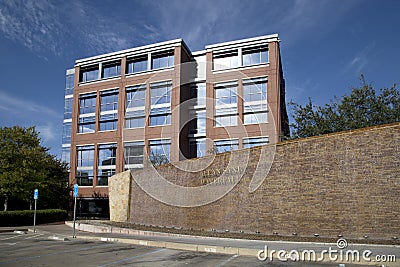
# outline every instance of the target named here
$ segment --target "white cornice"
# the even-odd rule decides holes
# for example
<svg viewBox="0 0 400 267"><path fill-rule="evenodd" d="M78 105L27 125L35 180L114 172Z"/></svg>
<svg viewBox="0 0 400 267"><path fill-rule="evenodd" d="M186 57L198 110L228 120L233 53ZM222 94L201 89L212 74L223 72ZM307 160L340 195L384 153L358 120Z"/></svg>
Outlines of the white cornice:
<svg viewBox="0 0 400 267"><path fill-rule="evenodd" d="M207 52L212 51L226 50L227 49L236 48L251 45L256 45L264 43L273 42L279 42L279 39L278 34L270 34L272 35L268 35L250 38L221 43L214 44L205 46Z"/></svg>
<svg viewBox="0 0 400 267"><path fill-rule="evenodd" d="M76 60L75 62L75 66L79 66L96 63L112 60L120 59L124 56L132 56L136 54L142 54L150 52L163 50L176 47L181 45L186 46L182 39L177 39L149 45L142 46L128 49L114 52L95 56Z"/></svg>

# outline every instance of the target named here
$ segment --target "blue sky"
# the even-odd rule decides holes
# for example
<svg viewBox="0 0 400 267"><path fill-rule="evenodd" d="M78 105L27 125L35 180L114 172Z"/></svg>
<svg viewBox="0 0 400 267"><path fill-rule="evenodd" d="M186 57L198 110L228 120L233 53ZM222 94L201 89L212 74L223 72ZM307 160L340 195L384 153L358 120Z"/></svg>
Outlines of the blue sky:
<svg viewBox="0 0 400 267"><path fill-rule="evenodd" d="M63 112L63 98L65 82L65 69L73 67L75 59L183 37L192 51L201 50L209 44L275 33L280 34L282 62L287 88L287 101L292 100L302 104L310 97L318 104L324 104L334 97L349 93L351 87L359 85L359 76L361 72L376 88L387 87L400 82L400 34L399 25L400 1L350 0L333 1L329 0L238 1L232 0L207 0L121 1L107 0L103 1L73 0L66 1L38 0L0 0L0 126L20 125L25 126L36 125L45 146L50 147L53 154L60 156Z"/></svg>

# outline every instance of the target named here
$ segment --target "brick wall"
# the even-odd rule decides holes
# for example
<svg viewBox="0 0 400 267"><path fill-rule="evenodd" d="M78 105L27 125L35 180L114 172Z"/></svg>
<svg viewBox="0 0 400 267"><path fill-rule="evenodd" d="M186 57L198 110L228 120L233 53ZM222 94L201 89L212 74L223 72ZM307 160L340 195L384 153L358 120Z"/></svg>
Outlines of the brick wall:
<svg viewBox="0 0 400 267"><path fill-rule="evenodd" d="M365 235L375 238L389 238L400 235L400 123L297 140L278 144L276 147L268 146L239 151L239 156L234 161L234 166L244 166L245 171L238 184L225 196L209 204L196 207L178 207L160 202L147 194L133 180L130 196L130 212L129 221L138 224L211 230L209 229L252 232L259 231L263 234L271 234L275 231L281 235L289 235L296 233L301 236L321 235L335 237L340 234L346 237L359 238ZM232 154L227 153L217 155L213 161L210 157L180 162L178 168L169 165L157 168L158 173L166 179L176 184L187 186L197 186L211 182L210 186L216 187L233 182L229 180L218 180L218 170L227 168ZM256 191L249 193L249 186L258 165L264 167L265 179ZM191 172L183 171L201 165L207 165L212 162L204 171ZM147 179L152 172L145 171L132 173L136 177ZM275 149L274 159L272 165L268 163ZM240 178L239 174L232 174L232 179ZM191 195L182 195L182 199L189 199ZM262 151L269 153L266 157L260 155ZM110 202L113 195L110 187ZM166 190L165 195L174 193Z"/></svg>

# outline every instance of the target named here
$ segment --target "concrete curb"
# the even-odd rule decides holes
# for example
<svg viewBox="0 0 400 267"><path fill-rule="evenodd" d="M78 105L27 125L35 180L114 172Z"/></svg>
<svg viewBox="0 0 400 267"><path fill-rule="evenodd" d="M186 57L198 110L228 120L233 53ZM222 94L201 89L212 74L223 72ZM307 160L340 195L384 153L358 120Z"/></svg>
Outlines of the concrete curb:
<svg viewBox="0 0 400 267"><path fill-rule="evenodd" d="M156 241L122 238L110 238L94 236L77 236L76 239L107 242L114 242L134 245L138 245L152 247L172 249L189 251L233 255L246 256L257 257L259 249L244 248L238 247L229 247L210 245L204 245L181 243L172 242ZM370 262L363 260L357 262L339 261L341 260L332 261L328 255L323 255L323 259L318 259L317 263L345 264L349 264L367 266L377 266L377 262ZM290 254L290 251L286 251L285 250L286 254ZM279 260L275 258L275 262ZM269 260L264 261L269 263ZM291 261L289 258L287 261Z"/></svg>
<svg viewBox="0 0 400 267"><path fill-rule="evenodd" d="M13 233L22 234L27 234L28 231L16 230L14 231L13 232Z"/></svg>
<svg viewBox="0 0 400 267"><path fill-rule="evenodd" d="M200 252L213 253L232 255L235 255L257 257L260 249L239 247L229 247L214 245L209 245L190 243L182 243L166 241L157 241L129 238L102 237L98 236L79 235L75 238L80 239L107 242L113 242L153 247ZM76 229L87 232L98 233L130 234L135 235L154 237L158 236L163 237L173 237L177 238L182 237L198 238L200 239L227 240L227 238L218 238L198 236L194 236L166 233L154 232L120 228L108 226L99 226L82 223L76 223ZM323 259L317 258L319 263L350 264L368 266L377 266L377 262L369 262L361 259L357 262L339 261L341 260L332 261L329 257L329 255L323 255ZM324 244L325 245L330 243L294 242L290 243ZM66 225L73 227L72 222L65 222ZM286 254L290 254L290 251L285 250ZM242 239L229 239L232 240L244 240ZM292 261L289 258L288 261Z"/></svg>
<svg viewBox="0 0 400 267"><path fill-rule="evenodd" d="M5 233L18 231L22 231L26 232L29 230L26 228L22 229L12 228L2 228L4 229L0 229L0 233Z"/></svg>
<svg viewBox="0 0 400 267"><path fill-rule="evenodd" d="M64 241L71 241L69 239L65 237L53 236L49 236L48 238L53 240Z"/></svg>

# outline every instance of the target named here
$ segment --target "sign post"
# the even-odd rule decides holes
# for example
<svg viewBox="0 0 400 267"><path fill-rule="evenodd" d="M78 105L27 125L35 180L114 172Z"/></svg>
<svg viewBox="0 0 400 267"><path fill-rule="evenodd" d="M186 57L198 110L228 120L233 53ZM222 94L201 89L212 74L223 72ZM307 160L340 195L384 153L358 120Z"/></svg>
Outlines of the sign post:
<svg viewBox="0 0 400 267"><path fill-rule="evenodd" d="M78 184L75 184L74 187L73 195L74 199L74 207L73 224L73 236L71 237L76 238L75 229L76 213L76 205L78 194L79 187Z"/></svg>
<svg viewBox="0 0 400 267"><path fill-rule="evenodd" d="M36 215L37 205L38 193L38 189L34 189L34 233L36 233Z"/></svg>

